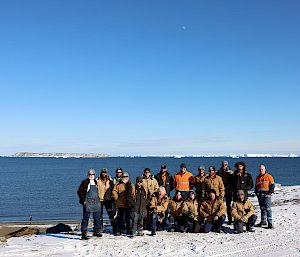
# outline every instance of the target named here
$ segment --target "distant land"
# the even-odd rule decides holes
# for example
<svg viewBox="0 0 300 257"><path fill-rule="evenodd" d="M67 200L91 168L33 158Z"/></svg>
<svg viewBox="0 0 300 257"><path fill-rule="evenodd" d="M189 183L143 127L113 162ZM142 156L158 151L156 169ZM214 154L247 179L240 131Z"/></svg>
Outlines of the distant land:
<svg viewBox="0 0 300 257"><path fill-rule="evenodd" d="M110 156L106 154L92 153L87 153L89 154L83 153L41 153L23 152L19 152L11 156L14 157L43 157L62 158L105 158Z"/></svg>
<svg viewBox="0 0 300 257"><path fill-rule="evenodd" d="M292 153L283 155L284 154L256 154L250 153L252 154L226 155L174 155L170 154L158 155L124 155L112 156L107 154L93 153L43 153L23 152L19 152L7 157L37 157L60 158L96 158L119 157L149 157L172 158L195 157L223 157L236 158L249 157L247 158L256 157L271 157L269 158L279 157L283 158L290 157L300 157L295 154Z"/></svg>

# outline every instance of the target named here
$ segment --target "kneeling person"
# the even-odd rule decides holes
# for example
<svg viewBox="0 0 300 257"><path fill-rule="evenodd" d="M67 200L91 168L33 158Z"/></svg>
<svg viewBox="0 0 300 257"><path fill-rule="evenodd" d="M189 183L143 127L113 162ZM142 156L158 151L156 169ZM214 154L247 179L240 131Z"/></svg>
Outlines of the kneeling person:
<svg viewBox="0 0 300 257"><path fill-rule="evenodd" d="M221 229L226 217L225 215L226 211L226 207L223 201L224 200L220 200L216 199L216 193L213 189L209 192L208 196L208 200L206 200L201 203L199 216L201 220L205 220L204 226L202 230L203 233L207 233L211 231L215 232L220 233Z"/></svg>
<svg viewBox="0 0 300 257"><path fill-rule="evenodd" d="M255 231L253 227L256 221L257 217L254 213L254 208L250 200L245 197L244 192L243 190L238 190L237 193L237 199L233 204L231 210L231 214L234 219L234 228L237 233L243 233L243 226L246 225L246 230L250 232L254 232Z"/></svg>
<svg viewBox="0 0 300 257"><path fill-rule="evenodd" d="M188 198L183 204L182 210L185 226L189 231L189 222L193 224L192 231L190 232L196 233L200 232L200 225L198 219L198 201L195 197L195 195L193 191L190 191L188 197Z"/></svg>

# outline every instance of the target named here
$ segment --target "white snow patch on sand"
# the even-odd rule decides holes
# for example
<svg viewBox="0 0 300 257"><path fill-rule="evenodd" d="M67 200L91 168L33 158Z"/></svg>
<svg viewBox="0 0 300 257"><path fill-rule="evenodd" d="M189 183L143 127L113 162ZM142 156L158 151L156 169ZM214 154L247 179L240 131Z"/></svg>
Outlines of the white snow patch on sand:
<svg viewBox="0 0 300 257"><path fill-rule="evenodd" d="M80 240L80 233L71 234L53 234L35 235L26 237L14 238L9 239L7 243L0 246L0 256L16 257L21 256L111 256L168 256L172 257L177 256L232 256L236 257L255 256L265 257L300 256L300 186L291 186L287 187L282 187L282 191L274 193L273 198L274 206L272 209L275 229L271 230L257 227L254 233L233 234L233 226L224 225L224 233L192 234L173 233L164 231L157 232L157 236L151 237L149 231L144 231L145 236L141 237L130 238L123 236L118 237L108 234L104 234L102 238L92 238L87 241ZM256 197L250 198L254 204L256 213L260 222L260 211L258 206Z"/></svg>

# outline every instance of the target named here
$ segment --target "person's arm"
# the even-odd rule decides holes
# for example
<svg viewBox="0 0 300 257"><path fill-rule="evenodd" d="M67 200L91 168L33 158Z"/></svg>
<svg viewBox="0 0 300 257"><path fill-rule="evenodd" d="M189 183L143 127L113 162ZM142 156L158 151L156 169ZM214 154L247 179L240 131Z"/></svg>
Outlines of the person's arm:
<svg viewBox="0 0 300 257"><path fill-rule="evenodd" d="M117 200L119 195L118 194L118 189L117 184L116 184L113 189L112 192L112 198L115 200Z"/></svg>

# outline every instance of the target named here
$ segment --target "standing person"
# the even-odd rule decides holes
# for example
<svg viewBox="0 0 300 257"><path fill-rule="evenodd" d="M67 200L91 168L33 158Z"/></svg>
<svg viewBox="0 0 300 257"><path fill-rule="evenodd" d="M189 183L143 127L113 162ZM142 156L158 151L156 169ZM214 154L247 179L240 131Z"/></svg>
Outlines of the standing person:
<svg viewBox="0 0 300 257"><path fill-rule="evenodd" d="M131 208L128 203L127 199L127 195L129 191L129 190L134 188L134 186L129 179L129 176L127 172L124 172L121 179L119 181L114 187L112 192L112 196L116 202L116 204L118 211L117 223L118 225L118 232L114 235L121 235L121 232L124 228L124 215L125 217L126 231L127 235L131 235L131 223L130 225L131 217Z"/></svg>
<svg viewBox="0 0 300 257"><path fill-rule="evenodd" d="M95 169L89 169L88 174L88 178L84 179L81 183L77 191L77 195L79 196L79 203L83 205L83 216L81 224L82 240L88 240L87 233L87 228L90 215L92 212L94 221L93 236L102 237L100 221L100 213L101 205L98 193L97 182L95 178Z"/></svg>
<svg viewBox="0 0 300 257"><path fill-rule="evenodd" d="M251 175L247 172L246 165L244 162L238 162L235 164L236 170L234 171L233 180L233 188L232 186L233 192L233 200L236 201L237 190L243 190L246 198L248 197L248 190L252 189L253 187L253 180Z"/></svg>
<svg viewBox="0 0 300 257"><path fill-rule="evenodd" d="M180 171L174 176L173 188L174 187L176 191L180 191L185 200L188 196L188 192L193 189L194 185L194 178L193 174L187 171L187 168L185 163L181 163L180 167Z"/></svg>
<svg viewBox="0 0 300 257"><path fill-rule="evenodd" d="M223 200L224 194L225 194L225 190L223 182L221 177L217 175L216 174L215 167L213 166L209 166L209 175L205 178L204 183L205 192L208 197L209 191L210 193L212 189L215 191L217 199L222 200Z"/></svg>
<svg viewBox="0 0 300 257"><path fill-rule="evenodd" d="M222 165L216 174L221 177L225 188L225 198L227 210L228 221L228 225L231 225L232 223L231 210L231 204L233 196L232 185L233 187L233 174L234 172L229 168L228 163L225 159L223 162L222 160Z"/></svg>
<svg viewBox="0 0 300 257"><path fill-rule="evenodd" d="M132 206L132 219L133 225L132 234L133 238L137 233L137 235L142 236L144 235L142 231L143 229L143 220L146 216L147 215L147 211L146 207L150 200L148 190L142 185L143 179L140 175L136 179L136 184L134 188L130 188L127 197L129 205Z"/></svg>
<svg viewBox="0 0 300 257"><path fill-rule="evenodd" d="M209 192L208 197L208 199L202 202L200 207L199 216L200 220L205 220L204 226L202 229L202 233L207 233L213 230L215 232L220 233L221 229L222 226L225 221L225 219L226 207L223 201L221 200L216 199L216 193L214 189L213 189Z"/></svg>
<svg viewBox="0 0 300 257"><path fill-rule="evenodd" d="M114 178L113 179L113 184L115 185L121 180L123 173L123 172L122 168L117 168L116 170L116 174Z"/></svg>
<svg viewBox="0 0 300 257"><path fill-rule="evenodd" d="M195 195L194 191L190 191L189 194L188 199L184 201L182 208L182 215L184 220L185 228L187 228L189 231L189 222L193 224L192 231L190 232L196 233L200 232L200 225L198 219L198 202L195 196Z"/></svg>
<svg viewBox="0 0 300 257"><path fill-rule="evenodd" d="M206 175L205 172L205 167L203 166L199 166L198 169L198 174L194 177L195 183L196 196L200 205L203 200L204 200L205 196L205 192L204 183Z"/></svg>
<svg viewBox="0 0 300 257"><path fill-rule="evenodd" d="M173 189L173 178L171 174L167 171L167 166L163 164L162 166L161 164L161 168L159 173L155 175L155 177L157 181L159 186L164 186L166 190L167 195L170 196L170 193Z"/></svg>
<svg viewBox="0 0 300 257"><path fill-rule="evenodd" d="M154 192L157 192L159 186L157 181L151 173L151 172L149 168L145 168L144 170L143 177L143 181L142 183L144 188L147 188L148 191L151 196Z"/></svg>
<svg viewBox="0 0 300 257"><path fill-rule="evenodd" d="M242 190L238 190L237 193L237 199L233 204L231 210L232 216L234 219L234 228L237 233L244 233L243 226L246 225L246 230L250 232L254 232L254 225L256 221L257 217L254 213L254 208L252 204L249 199L245 198L244 191Z"/></svg>
<svg viewBox="0 0 300 257"><path fill-rule="evenodd" d="M153 194L150 203L150 209L152 212L152 214L151 235L156 235L156 230L160 230L164 228L165 228L169 229L170 225L167 219L166 213L169 203L169 199L167 195L166 196L166 191L164 187L160 186L157 192Z"/></svg>
<svg viewBox="0 0 300 257"><path fill-rule="evenodd" d="M113 233L117 233L117 228L115 219L114 214L114 209L112 197L112 190L114 186L112 180L108 174L108 169L106 168L102 168L99 177L95 180L97 180L98 191L99 197L101 204L100 218L101 230L103 230L103 208L104 206L106 210L108 215L113 229Z"/></svg>
<svg viewBox="0 0 300 257"><path fill-rule="evenodd" d="M271 196L274 191L275 187L274 178L268 173L266 173L266 168L264 165L260 165L260 173L256 178L255 192L258 198L259 204L261 211L261 221L258 225L258 226L267 225L267 220L268 222L268 226L269 230L274 228L272 220L271 201Z"/></svg>

